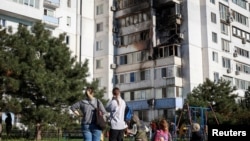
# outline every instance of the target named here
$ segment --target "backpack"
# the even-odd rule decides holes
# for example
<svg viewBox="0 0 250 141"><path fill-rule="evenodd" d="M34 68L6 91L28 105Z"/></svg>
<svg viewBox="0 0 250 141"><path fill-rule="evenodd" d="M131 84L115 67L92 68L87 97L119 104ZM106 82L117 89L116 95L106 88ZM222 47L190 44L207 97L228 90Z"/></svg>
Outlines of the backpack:
<svg viewBox="0 0 250 141"><path fill-rule="evenodd" d="M159 131L158 129L158 133L157 135L157 131L155 132L151 139L151 141L155 141L158 135L158 138L159 136L162 137L169 139L166 141L172 141L172 136L169 131L167 135L165 133L159 132ZM167 137L166 138L166 136L167 136Z"/></svg>
<svg viewBox="0 0 250 141"><path fill-rule="evenodd" d="M124 121L127 122L129 122L132 118L133 114L133 110L130 106L126 105L124 117Z"/></svg>

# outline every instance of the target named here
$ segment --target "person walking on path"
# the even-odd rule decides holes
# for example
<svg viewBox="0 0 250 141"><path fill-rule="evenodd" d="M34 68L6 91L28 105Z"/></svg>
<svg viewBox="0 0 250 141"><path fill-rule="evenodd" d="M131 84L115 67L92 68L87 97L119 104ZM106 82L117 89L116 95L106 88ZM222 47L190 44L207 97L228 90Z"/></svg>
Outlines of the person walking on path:
<svg viewBox="0 0 250 141"><path fill-rule="evenodd" d="M109 137L109 141L121 141L123 140L125 128L127 128L127 124L125 122L124 117L126 104L124 100L122 99L120 95L120 91L119 88L116 87L112 89L113 97L111 101L110 100L106 107L107 111L110 112L110 126Z"/></svg>
<svg viewBox="0 0 250 141"><path fill-rule="evenodd" d="M12 118L10 112L7 113L7 118L5 120L6 127L6 131L7 137L9 137L12 129Z"/></svg>
<svg viewBox="0 0 250 141"><path fill-rule="evenodd" d="M80 116L82 117L81 124L81 128L83 136L83 140L86 141L100 141L101 139L102 130L101 129L97 124L96 126L96 108L98 104L100 109L104 115L107 114L102 102L94 97L94 90L92 87L88 87L85 93L87 98L77 102L76 103L72 105L70 109L74 112L74 114L80 117ZM81 112L81 114L80 114L78 110L82 111Z"/></svg>

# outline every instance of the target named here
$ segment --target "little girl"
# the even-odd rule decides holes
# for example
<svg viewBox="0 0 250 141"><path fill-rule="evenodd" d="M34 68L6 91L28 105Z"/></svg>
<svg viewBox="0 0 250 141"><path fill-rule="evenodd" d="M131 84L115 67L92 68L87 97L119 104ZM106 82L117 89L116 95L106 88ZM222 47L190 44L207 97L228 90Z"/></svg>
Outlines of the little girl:
<svg viewBox="0 0 250 141"><path fill-rule="evenodd" d="M160 119L159 125L159 129L157 129L155 136L154 141L171 141L171 137L169 131L169 126L168 122L164 119L162 119L161 121Z"/></svg>

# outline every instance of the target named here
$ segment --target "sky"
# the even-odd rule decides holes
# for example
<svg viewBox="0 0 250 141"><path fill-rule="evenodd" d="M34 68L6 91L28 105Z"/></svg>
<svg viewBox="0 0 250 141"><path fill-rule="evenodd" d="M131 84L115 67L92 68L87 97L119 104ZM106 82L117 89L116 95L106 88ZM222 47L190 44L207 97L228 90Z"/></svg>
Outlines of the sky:
<svg viewBox="0 0 250 141"><path fill-rule="evenodd" d="M5 120L7 116L5 115L8 113L2 112L2 122L5 122ZM15 114L11 113L12 120L12 124L14 124L14 115Z"/></svg>

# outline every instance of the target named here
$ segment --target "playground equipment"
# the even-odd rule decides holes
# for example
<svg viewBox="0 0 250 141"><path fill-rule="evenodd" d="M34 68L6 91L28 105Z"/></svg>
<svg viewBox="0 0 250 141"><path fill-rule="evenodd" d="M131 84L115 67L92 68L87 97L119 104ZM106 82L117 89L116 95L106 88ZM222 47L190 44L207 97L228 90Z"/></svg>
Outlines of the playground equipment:
<svg viewBox="0 0 250 141"><path fill-rule="evenodd" d="M191 134L191 127L192 123L199 123L200 125L200 130L201 134L204 138L204 140L207 140L207 130L208 132L207 125L207 116L208 112L212 111L212 112L217 124L219 124L219 123L216 116L214 111L210 103L208 105L209 108L205 107L199 107L189 106L189 104L187 103L185 103L181 112L177 125L177 127L179 127L180 121L183 116L184 113L186 113L188 117L189 121L189 124L185 124L181 125L179 132L182 135L186 138L190 138Z"/></svg>

